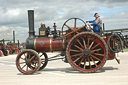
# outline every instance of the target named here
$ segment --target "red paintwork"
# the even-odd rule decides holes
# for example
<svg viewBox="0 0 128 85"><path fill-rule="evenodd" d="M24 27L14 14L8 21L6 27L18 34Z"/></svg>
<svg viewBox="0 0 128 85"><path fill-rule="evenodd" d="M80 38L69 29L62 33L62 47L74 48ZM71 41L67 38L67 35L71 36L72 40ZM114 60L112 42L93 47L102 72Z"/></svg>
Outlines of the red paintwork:
<svg viewBox="0 0 128 85"><path fill-rule="evenodd" d="M18 48L15 48L15 54L18 54L20 51Z"/></svg>
<svg viewBox="0 0 128 85"><path fill-rule="evenodd" d="M8 54L13 54L13 53L17 54L21 51L17 48L17 45L16 44L12 44L8 45L9 44L6 45L4 44L5 45L8 52L9 53L7 54L8 53L7 52L3 52L3 54L5 54L9 55ZM3 43L5 41L1 40L0 41L0 51L3 47Z"/></svg>
<svg viewBox="0 0 128 85"><path fill-rule="evenodd" d="M3 53L0 49L0 56L3 56Z"/></svg>
<svg viewBox="0 0 128 85"><path fill-rule="evenodd" d="M15 46L8 45L7 48L7 49L9 52L9 54L12 54L12 50L15 50Z"/></svg>
<svg viewBox="0 0 128 85"><path fill-rule="evenodd" d="M35 38L35 40L34 47L36 51L40 52L44 52L57 51L61 51L65 49L64 45L65 47L65 42L63 45L63 40L61 39L45 38Z"/></svg>
<svg viewBox="0 0 128 85"><path fill-rule="evenodd" d="M9 52L9 54L13 54L13 53L17 54L21 51L17 48L17 45L13 44L9 45L7 45L7 49ZM13 51L13 52L12 53L12 51Z"/></svg>
<svg viewBox="0 0 128 85"><path fill-rule="evenodd" d="M34 46L36 47L34 47L36 51L40 52L44 52L57 51L61 51L65 49L66 44L64 43L64 46L63 46L63 40L61 39L57 39L59 40L48 37L49 38L41 38L37 37L39 38L35 38L35 42ZM114 59L115 55L115 54L116 53L112 52L108 49L108 59L106 60L110 60ZM107 36L103 37L103 38L107 44L107 41L110 36ZM69 35L67 36L68 40L66 42L68 42L70 40L71 36L72 35ZM51 39L51 49L50 46L50 40ZM101 44L100 45L101 47L105 47ZM97 41L95 42L100 42L98 41Z"/></svg>

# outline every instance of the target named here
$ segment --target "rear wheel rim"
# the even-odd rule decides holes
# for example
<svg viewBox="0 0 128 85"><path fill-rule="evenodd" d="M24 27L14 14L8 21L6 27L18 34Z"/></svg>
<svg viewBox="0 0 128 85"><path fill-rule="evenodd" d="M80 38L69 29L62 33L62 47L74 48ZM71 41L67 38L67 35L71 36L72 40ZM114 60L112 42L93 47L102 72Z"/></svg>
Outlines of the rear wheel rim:
<svg viewBox="0 0 128 85"><path fill-rule="evenodd" d="M94 33L84 32L82 33L80 33L73 37L70 41L67 47L66 54L68 56L67 58L72 67L73 67L77 70L81 71L82 72L94 72L101 68L105 63L107 58L107 54L108 54L106 45L104 41L101 37Z"/></svg>

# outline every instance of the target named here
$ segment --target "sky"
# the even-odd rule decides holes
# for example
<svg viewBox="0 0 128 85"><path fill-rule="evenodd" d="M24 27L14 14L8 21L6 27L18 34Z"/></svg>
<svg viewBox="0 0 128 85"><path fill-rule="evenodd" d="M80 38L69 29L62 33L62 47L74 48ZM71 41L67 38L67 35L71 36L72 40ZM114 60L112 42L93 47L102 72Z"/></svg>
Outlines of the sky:
<svg viewBox="0 0 128 85"><path fill-rule="evenodd" d="M24 42L28 36L28 15L27 11L30 10L34 10L34 14L35 30L37 36L38 34L38 28L39 28L41 23L43 23L51 28L53 28L53 23L56 23L58 31L59 30L61 30L63 23L70 18L79 18L85 21L90 20L94 20L94 16L93 18L94 13L99 13L100 17L105 25L105 28L106 30L113 29L128 28L128 0L0 0L0 40L4 39L7 40L12 40L13 36L13 31L15 31L16 39Z"/></svg>

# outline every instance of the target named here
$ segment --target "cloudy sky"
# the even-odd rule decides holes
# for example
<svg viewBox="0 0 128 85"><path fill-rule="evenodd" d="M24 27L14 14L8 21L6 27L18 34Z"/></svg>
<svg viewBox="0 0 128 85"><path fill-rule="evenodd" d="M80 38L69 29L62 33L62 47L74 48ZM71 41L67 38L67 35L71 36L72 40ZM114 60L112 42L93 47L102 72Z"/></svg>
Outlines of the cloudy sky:
<svg viewBox="0 0 128 85"><path fill-rule="evenodd" d="M102 19L103 23L105 23L105 29L111 29L128 28L128 0L0 0L0 39L7 39L12 40L12 31L15 31L16 33L16 40L18 40L25 41L28 36L28 17L27 10L34 10L35 16L35 30L37 35L38 33L38 28L40 27L40 23L45 23L47 27L48 26L52 27L54 22L57 23L58 30L59 28L60 30L63 24L67 19L76 17L79 18L83 19L84 21L89 20L93 20L94 18L93 16L95 12L99 13L99 14Z"/></svg>

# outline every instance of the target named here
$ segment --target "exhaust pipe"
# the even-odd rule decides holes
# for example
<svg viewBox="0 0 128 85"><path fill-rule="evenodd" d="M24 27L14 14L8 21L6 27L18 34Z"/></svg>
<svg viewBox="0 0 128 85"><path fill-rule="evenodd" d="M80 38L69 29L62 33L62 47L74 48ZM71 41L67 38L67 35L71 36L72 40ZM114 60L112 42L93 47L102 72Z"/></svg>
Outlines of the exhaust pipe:
<svg viewBox="0 0 128 85"><path fill-rule="evenodd" d="M13 31L13 43L15 43L15 31Z"/></svg>
<svg viewBox="0 0 128 85"><path fill-rule="evenodd" d="M29 38L34 38L35 37L34 24L34 10L28 10L28 17L29 29Z"/></svg>
<svg viewBox="0 0 128 85"><path fill-rule="evenodd" d="M18 42L17 47L20 51L21 50L20 47L20 43L18 39Z"/></svg>
<svg viewBox="0 0 128 85"><path fill-rule="evenodd" d="M34 49L34 41L35 37L34 24L34 10L28 10L28 20L29 30L28 34L29 32L29 36L26 41L26 49Z"/></svg>

